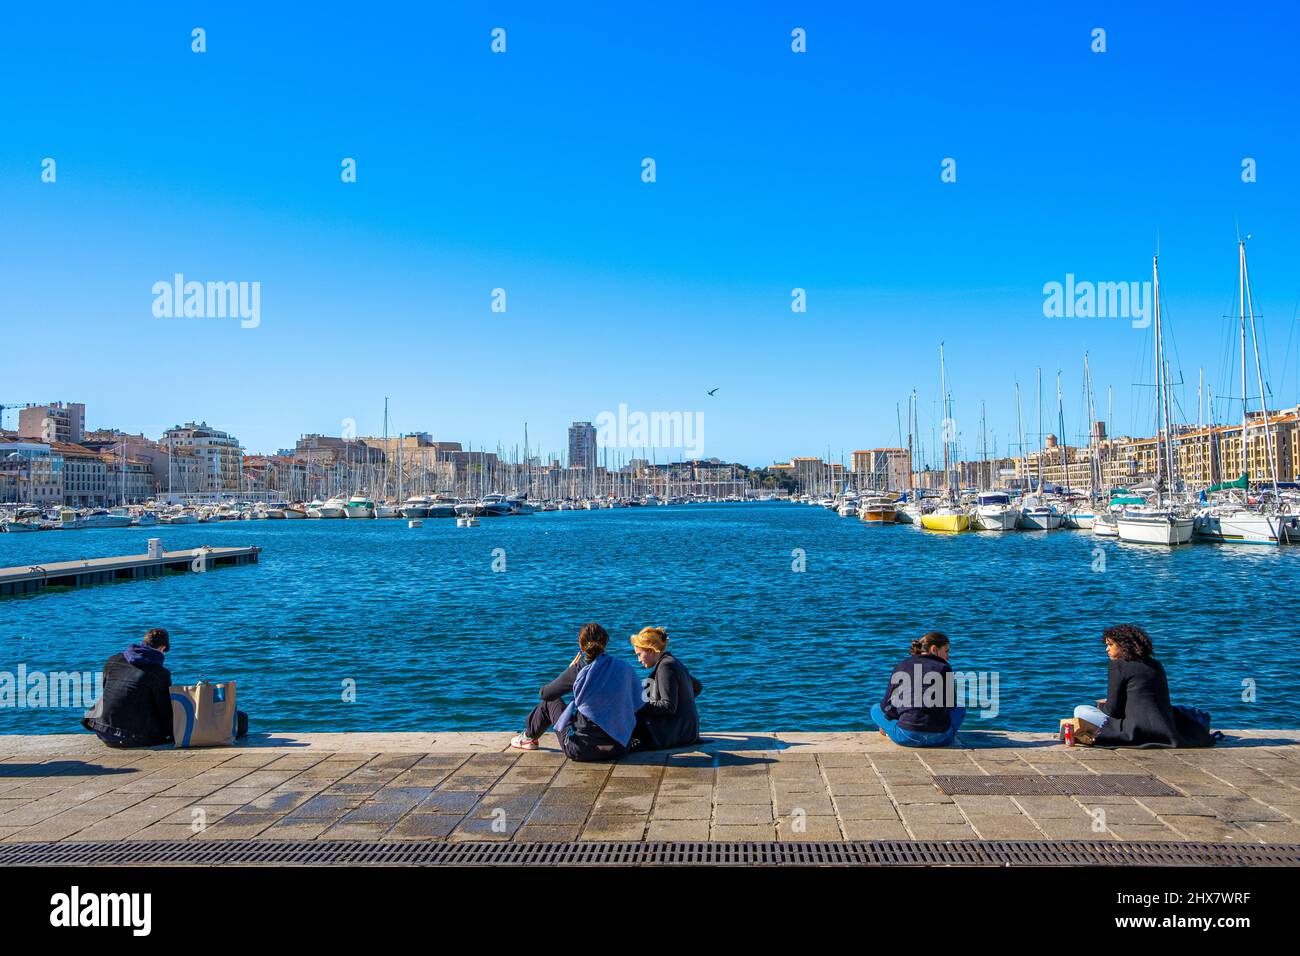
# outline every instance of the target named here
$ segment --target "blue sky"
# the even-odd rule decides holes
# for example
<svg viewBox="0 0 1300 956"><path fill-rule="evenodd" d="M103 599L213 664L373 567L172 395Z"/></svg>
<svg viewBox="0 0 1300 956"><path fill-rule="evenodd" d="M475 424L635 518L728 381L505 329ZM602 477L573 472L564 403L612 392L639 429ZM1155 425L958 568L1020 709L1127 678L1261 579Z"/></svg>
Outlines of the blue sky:
<svg viewBox="0 0 1300 956"><path fill-rule="evenodd" d="M1082 355L1089 353L1101 416L1113 387L1114 432L1151 431L1149 335L1122 319L1045 319L1042 286L1070 274L1093 281L1146 281L1159 234L1162 290L1185 388L1182 418L1195 421L1198 369L1217 395L1240 395L1228 319L1236 298L1236 224L1254 237L1249 248L1273 405L1300 400L1300 205L1294 53L1300 18L1293 4L1257 4L1248 14L1218 4L979 4L965 10L927 4L657 3L651 6L484 4L460 11L430 4L267 10L255 4L102 4L10 10L0 42L0 323L5 346L0 402L84 400L90 424L151 433L193 417L233 431L251 451L274 451L306 432L380 431L386 394L391 428L487 446L521 444L526 421L534 448L559 452L568 422L616 409L705 412L705 454L752 463L897 443L896 409L916 389L926 445L939 404L938 344L943 341L962 450L977 456L982 401L993 446L1015 441L1015 382L1025 388L1026 431L1034 431L1034 374L1043 368L1046 429L1056 431L1055 374L1062 369L1067 435L1083 432ZM190 280L261 282L261 325L247 330L231 319L154 317L151 287L180 271ZM792 28L806 28L808 53L790 52ZM340 182L342 158L356 158L358 182ZM807 289L807 313L790 311L792 288ZM192 28L207 30L207 53L191 53ZM507 53L490 52L492 28L506 29ZM658 182L641 182L642 158L655 158ZM40 182L43 158L57 160L57 182ZM1241 182L1242 158L1256 160L1258 182ZM957 160L957 182L940 182L944 158ZM507 290L507 313L489 310L496 287ZM1106 29L1106 53L1091 52L1093 28Z"/></svg>

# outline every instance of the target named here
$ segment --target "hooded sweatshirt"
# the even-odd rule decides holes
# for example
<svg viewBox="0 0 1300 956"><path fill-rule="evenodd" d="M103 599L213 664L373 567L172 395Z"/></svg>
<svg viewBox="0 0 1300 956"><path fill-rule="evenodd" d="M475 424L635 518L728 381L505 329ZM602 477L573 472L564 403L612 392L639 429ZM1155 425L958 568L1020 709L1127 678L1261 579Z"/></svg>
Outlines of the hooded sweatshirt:
<svg viewBox="0 0 1300 956"><path fill-rule="evenodd" d="M80 722L86 729L116 738L126 745L147 746L171 742L173 738L170 695L171 677L169 670L163 664L164 652L139 644L131 644L125 651L110 658L104 668L102 697Z"/></svg>

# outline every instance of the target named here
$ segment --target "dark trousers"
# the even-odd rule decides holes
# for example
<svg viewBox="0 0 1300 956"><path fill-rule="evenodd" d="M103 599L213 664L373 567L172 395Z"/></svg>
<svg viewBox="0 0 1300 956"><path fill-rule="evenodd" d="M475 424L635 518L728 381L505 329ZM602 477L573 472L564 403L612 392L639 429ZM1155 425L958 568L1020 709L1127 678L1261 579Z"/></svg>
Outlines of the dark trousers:
<svg viewBox="0 0 1300 956"><path fill-rule="evenodd" d="M566 704L562 699L541 701L528 716L525 729L526 736L533 739L540 739L559 719L565 710Z"/></svg>
<svg viewBox="0 0 1300 956"><path fill-rule="evenodd" d="M557 734L558 744L569 759L579 762L593 762L618 759L628 753L627 749L604 734L574 733L572 726L567 726L563 734ZM567 705L563 700L543 701L539 703L528 716L524 734L531 739L540 739L561 717Z"/></svg>

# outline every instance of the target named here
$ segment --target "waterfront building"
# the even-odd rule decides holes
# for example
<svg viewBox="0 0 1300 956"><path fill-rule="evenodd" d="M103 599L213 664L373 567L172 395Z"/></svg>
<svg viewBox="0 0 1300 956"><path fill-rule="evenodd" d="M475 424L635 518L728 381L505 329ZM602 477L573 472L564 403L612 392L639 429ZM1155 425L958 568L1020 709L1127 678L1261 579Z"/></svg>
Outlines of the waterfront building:
<svg viewBox="0 0 1300 956"><path fill-rule="evenodd" d="M182 426L174 426L165 432L161 441L173 454L177 451L192 452L199 461L199 487L189 489L193 494L234 495L242 491L242 468L243 450L234 436L210 426L206 422L196 423L191 421Z"/></svg>
<svg viewBox="0 0 1300 956"><path fill-rule="evenodd" d="M384 460L383 448L370 445L363 439L352 439L316 434L306 434L299 438L294 451L294 456L300 460L328 468L341 464L377 464Z"/></svg>
<svg viewBox="0 0 1300 956"><path fill-rule="evenodd" d="M61 454L53 450L49 443L24 441L15 434L0 438L0 502L29 504L39 507L61 505L64 501L63 474L63 460Z"/></svg>
<svg viewBox="0 0 1300 956"><path fill-rule="evenodd" d="M73 507L101 506L107 503L108 487L108 469L105 461L97 452L77 444L56 441L49 443L51 451L61 456L63 461L63 503Z"/></svg>
<svg viewBox="0 0 1300 956"><path fill-rule="evenodd" d="M576 476L579 480L579 493L584 496L591 494L594 485L598 451L596 428L588 421L574 421L568 431L568 465L571 470L576 470Z"/></svg>
<svg viewBox="0 0 1300 956"><path fill-rule="evenodd" d="M100 452L100 457L105 466L105 491L102 504L137 504L154 498L159 490L157 480L149 462L116 454L111 451Z"/></svg>
<svg viewBox="0 0 1300 956"><path fill-rule="evenodd" d="M911 463L908 451L903 448L878 448L852 452L850 467L853 484L860 489L885 490L901 490L907 488Z"/></svg>
<svg viewBox="0 0 1300 956"><path fill-rule="evenodd" d="M82 440L85 427L85 405L80 403L67 403L57 402L45 405L30 405L19 410L19 434L22 438L45 443L60 442L75 444Z"/></svg>

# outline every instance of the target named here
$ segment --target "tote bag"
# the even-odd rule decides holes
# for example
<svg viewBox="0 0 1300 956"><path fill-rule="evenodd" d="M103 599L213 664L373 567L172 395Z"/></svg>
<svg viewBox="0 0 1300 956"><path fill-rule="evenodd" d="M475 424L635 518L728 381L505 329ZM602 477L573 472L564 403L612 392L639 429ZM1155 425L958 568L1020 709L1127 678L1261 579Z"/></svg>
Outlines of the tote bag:
<svg viewBox="0 0 1300 956"><path fill-rule="evenodd" d="M202 680L196 685L173 685L170 689L172 708L174 741L177 748L216 746L232 746L235 740L237 715L236 698L236 681L217 683Z"/></svg>

